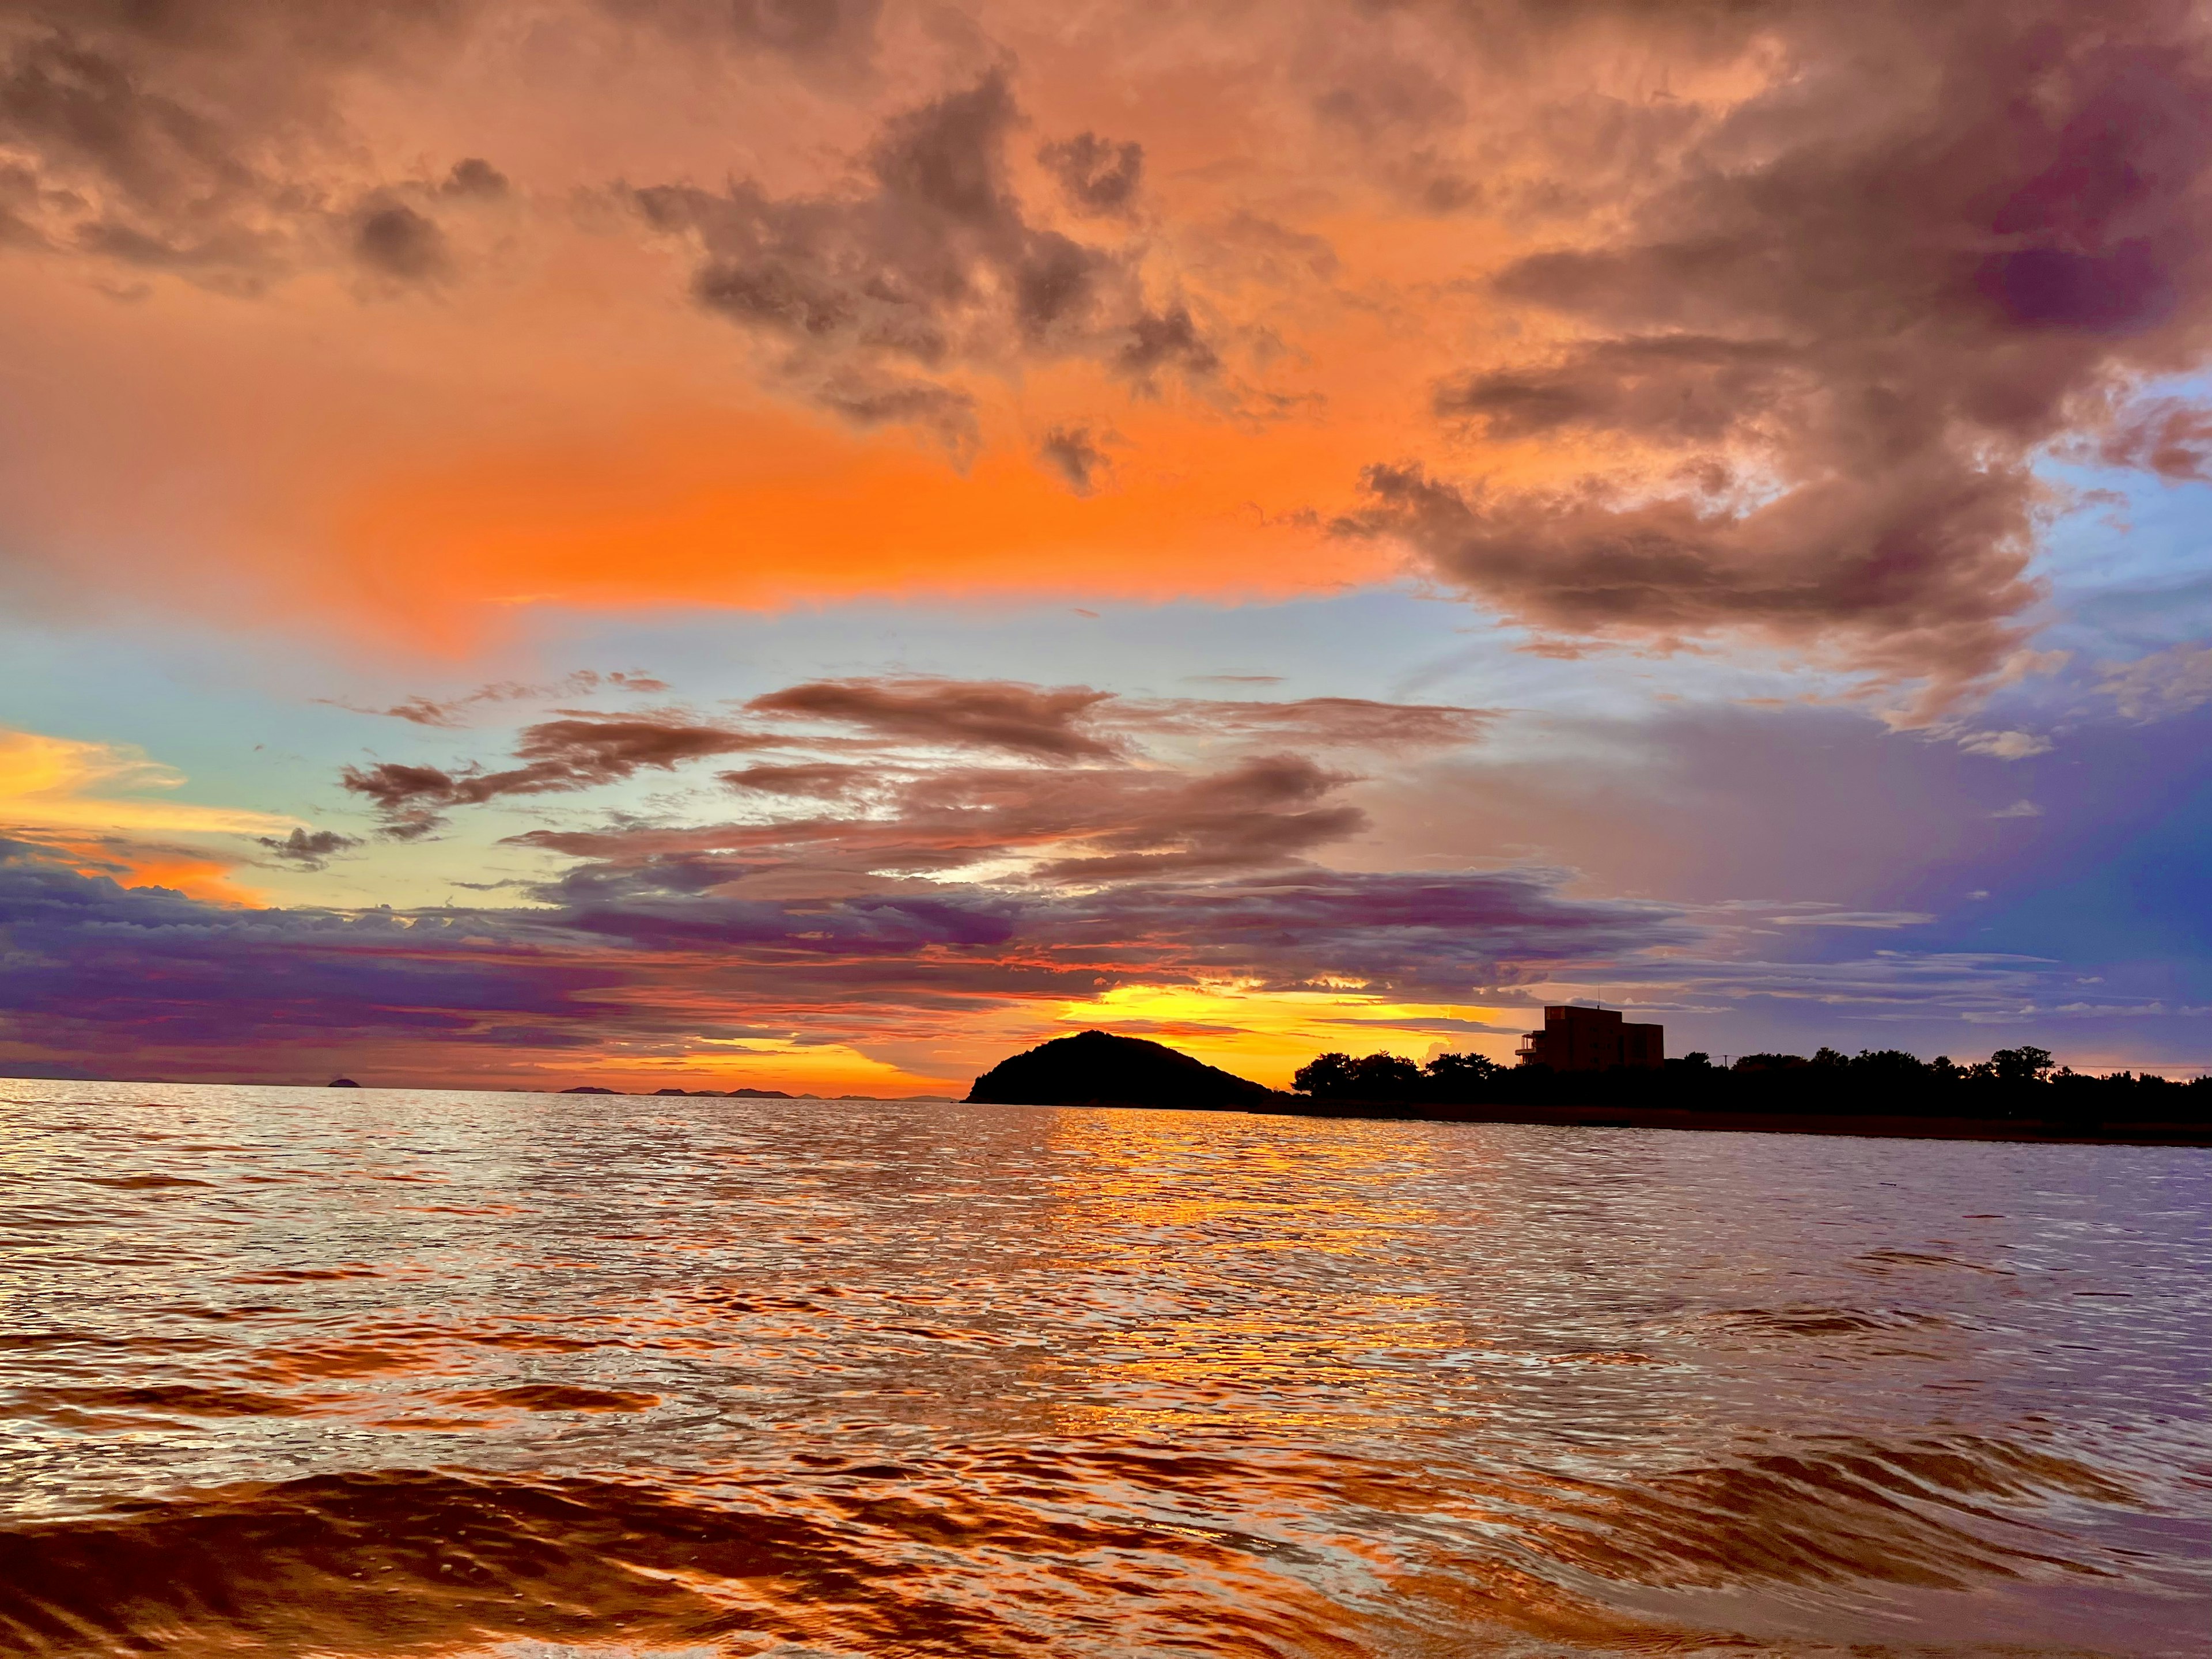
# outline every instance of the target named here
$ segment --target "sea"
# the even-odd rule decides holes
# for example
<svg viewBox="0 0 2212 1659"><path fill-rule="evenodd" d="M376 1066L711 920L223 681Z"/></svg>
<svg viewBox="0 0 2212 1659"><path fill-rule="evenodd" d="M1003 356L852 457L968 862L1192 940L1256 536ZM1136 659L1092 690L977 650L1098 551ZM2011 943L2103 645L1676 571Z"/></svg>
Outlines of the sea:
<svg viewBox="0 0 2212 1659"><path fill-rule="evenodd" d="M0 1655L212 1656L724 1656L2200 1655L2212 1650L2212 1152L946 1104L0 1081Z"/></svg>

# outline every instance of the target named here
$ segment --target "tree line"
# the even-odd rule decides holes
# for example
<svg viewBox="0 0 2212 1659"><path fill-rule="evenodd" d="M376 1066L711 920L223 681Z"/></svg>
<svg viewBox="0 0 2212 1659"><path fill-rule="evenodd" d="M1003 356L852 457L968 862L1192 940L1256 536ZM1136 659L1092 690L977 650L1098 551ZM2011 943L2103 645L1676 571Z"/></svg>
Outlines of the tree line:
<svg viewBox="0 0 2212 1659"><path fill-rule="evenodd" d="M1727 1111L2045 1119L2058 1121L2212 1122L2212 1075L2179 1084L2148 1073L2081 1073L2057 1065L2048 1050L2027 1046L1997 1050L1984 1060L1962 1065L1944 1055L1925 1061L1906 1051L1863 1049L1853 1056L1825 1046L1808 1057L1782 1054L1750 1054L1722 1068L1697 1051L1654 1067L1561 1073L1539 1063L1505 1066L1479 1054L1440 1054L1423 1065L1387 1051L1356 1058L1340 1052L1322 1054L1295 1073L1295 1089L1317 1099L1409 1104L1618 1104Z"/></svg>

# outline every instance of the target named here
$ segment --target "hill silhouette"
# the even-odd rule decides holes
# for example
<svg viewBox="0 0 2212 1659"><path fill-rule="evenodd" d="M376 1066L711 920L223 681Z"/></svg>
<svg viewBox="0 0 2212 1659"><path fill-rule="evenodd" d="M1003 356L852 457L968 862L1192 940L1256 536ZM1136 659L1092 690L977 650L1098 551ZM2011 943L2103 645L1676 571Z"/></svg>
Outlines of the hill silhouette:
<svg viewBox="0 0 2212 1659"><path fill-rule="evenodd" d="M1006 1060L976 1079L966 1100L974 1103L1066 1104L1122 1104L1159 1107L1234 1107L1263 1103L1272 1092L1263 1086L1207 1065L1159 1043L1092 1030L1045 1043Z"/></svg>

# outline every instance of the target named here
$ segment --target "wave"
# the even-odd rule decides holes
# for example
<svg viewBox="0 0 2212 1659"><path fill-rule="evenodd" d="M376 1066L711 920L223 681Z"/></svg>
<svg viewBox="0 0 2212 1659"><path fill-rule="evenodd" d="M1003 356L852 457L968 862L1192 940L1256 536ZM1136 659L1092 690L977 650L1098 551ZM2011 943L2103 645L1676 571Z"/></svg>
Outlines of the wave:
<svg viewBox="0 0 2212 1659"><path fill-rule="evenodd" d="M976 1656L1170 1651L1234 1659L1424 1650L1481 1633L1529 1651L1703 1651L1753 1641L1741 1632L1658 1616L1650 1593L1844 1584L1954 1590L1996 1579L2106 1577L2027 1513L2052 1498L2117 1503L2130 1494L2095 1469L2022 1445L1961 1436L1883 1446L1847 1440L1612 1480L1518 1469L1488 1474L1356 1458L1110 1443L983 1446L910 1462L806 1455L772 1473L531 1477L471 1470L396 1468L241 1485L0 1532L0 1650L38 1659L157 1650L175 1659L281 1654L404 1655L516 1642L752 1650L786 1642L823 1654ZM476 1404L526 1410L631 1410L651 1398L570 1388L483 1391ZM1638 1612L1607 1589L1644 1592Z"/></svg>

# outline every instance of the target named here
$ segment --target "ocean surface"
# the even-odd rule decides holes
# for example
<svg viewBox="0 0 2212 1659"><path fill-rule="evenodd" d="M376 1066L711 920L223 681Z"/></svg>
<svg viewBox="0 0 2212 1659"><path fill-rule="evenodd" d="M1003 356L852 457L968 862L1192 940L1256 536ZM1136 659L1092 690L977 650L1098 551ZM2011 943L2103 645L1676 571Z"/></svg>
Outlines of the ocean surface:
<svg viewBox="0 0 2212 1659"><path fill-rule="evenodd" d="M0 1652L9 1656L725 1655L2154 1655L2212 1650L2212 1153L2195 1150L1972 1144L848 1102L728 1101L0 1081Z"/></svg>

